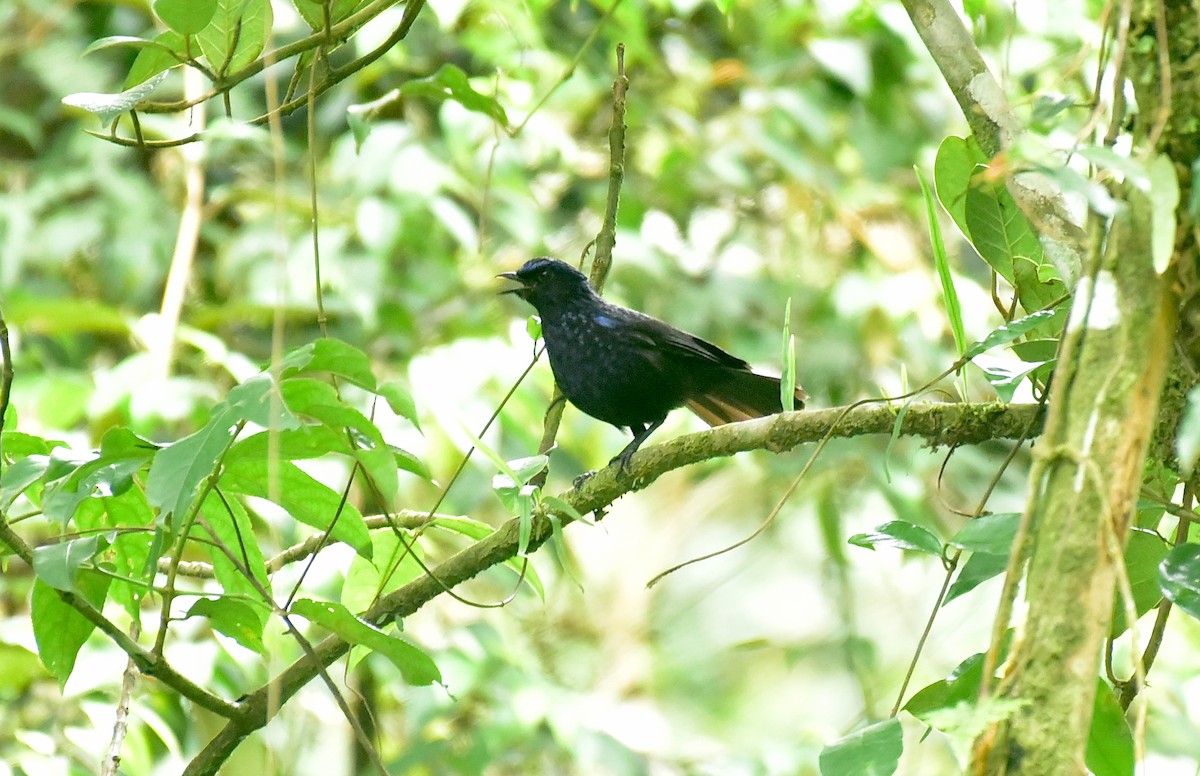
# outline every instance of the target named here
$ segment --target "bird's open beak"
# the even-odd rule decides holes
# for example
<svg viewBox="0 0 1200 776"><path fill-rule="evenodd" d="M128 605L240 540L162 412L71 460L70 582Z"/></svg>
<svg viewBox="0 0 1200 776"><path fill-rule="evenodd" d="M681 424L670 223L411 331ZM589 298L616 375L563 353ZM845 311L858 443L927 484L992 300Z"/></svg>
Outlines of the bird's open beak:
<svg viewBox="0 0 1200 776"><path fill-rule="evenodd" d="M524 299L528 289L523 283L520 287L507 289L497 292L501 295L510 294L514 294ZM516 272L506 272L496 275L497 278L502 278L514 281L521 282Z"/></svg>

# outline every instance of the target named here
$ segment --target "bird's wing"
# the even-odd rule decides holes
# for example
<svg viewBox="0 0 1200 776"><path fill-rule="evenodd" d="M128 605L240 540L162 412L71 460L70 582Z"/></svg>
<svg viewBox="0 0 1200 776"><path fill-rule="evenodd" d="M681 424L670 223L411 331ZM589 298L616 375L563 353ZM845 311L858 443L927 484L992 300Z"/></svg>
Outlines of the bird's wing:
<svg viewBox="0 0 1200 776"><path fill-rule="evenodd" d="M749 370L750 366L747 362L730 354L712 343L680 330L651 317L638 314L628 319L628 327L632 334L644 342L647 347L663 351L666 356L687 359L700 359L707 362L734 370Z"/></svg>

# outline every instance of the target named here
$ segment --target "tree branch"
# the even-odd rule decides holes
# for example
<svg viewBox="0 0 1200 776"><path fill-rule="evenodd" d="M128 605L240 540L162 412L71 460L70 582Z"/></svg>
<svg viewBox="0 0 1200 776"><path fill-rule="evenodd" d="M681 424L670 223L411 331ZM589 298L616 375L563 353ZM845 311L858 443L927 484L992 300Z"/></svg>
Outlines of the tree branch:
<svg viewBox="0 0 1200 776"><path fill-rule="evenodd" d="M627 472L610 465L578 487L560 495L574 510L584 514L604 509L624 494L642 489L667 472L705 460L759 448L781 453L804 443L817 441L828 435L842 437L891 433L898 415L891 406L867 405L786 413L684 435L669 442L642 449L631 458ZM185 769L184 776L214 776L239 743L270 720L270 716L323 669L346 653L350 645L332 635L314 646L311 654L298 659L267 685L242 698L242 715L226 724ZM1040 432L1039 405L967 404L911 404L902 419L900 434L924 437L931 446L972 444L995 439L1014 439ZM464 548L425 574L388 595L361 616L369 622L383 623L409 616L448 588L452 588L517 555L520 537L519 519L511 519L486 538ZM535 518L528 549L535 550L551 537L552 527L549 518L539 514ZM568 523L571 517L560 513L557 518Z"/></svg>

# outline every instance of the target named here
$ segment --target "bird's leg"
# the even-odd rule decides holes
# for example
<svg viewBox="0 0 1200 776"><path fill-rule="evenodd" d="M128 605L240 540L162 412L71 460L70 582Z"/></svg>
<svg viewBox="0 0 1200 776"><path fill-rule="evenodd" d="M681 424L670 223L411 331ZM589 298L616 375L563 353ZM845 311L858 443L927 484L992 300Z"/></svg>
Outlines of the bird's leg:
<svg viewBox="0 0 1200 776"><path fill-rule="evenodd" d="M633 440L616 456L610 460L609 465L617 463L623 473L627 468L631 457L652 433L665 422L666 417L664 417L645 425L641 424L629 427L634 436Z"/></svg>

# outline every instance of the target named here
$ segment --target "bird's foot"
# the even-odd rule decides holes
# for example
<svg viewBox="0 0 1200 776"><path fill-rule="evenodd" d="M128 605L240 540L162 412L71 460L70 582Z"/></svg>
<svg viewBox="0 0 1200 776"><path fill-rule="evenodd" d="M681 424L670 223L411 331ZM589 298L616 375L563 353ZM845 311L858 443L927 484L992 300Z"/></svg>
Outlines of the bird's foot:
<svg viewBox="0 0 1200 776"><path fill-rule="evenodd" d="M617 465L619 473L623 475L628 473L631 459L636 450L626 449L610 460L608 466Z"/></svg>
<svg viewBox="0 0 1200 776"><path fill-rule="evenodd" d="M590 470L576 477L573 482L573 489L578 490L589 480L597 474L597 470Z"/></svg>

